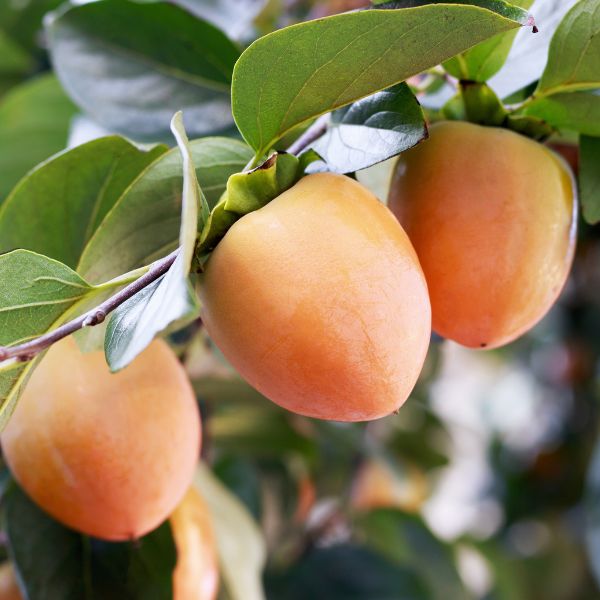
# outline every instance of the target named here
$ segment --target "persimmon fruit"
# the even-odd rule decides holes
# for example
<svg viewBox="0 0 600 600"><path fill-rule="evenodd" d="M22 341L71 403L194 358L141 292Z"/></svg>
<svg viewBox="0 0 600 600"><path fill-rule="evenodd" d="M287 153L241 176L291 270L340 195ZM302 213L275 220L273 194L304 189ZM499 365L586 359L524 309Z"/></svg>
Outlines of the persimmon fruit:
<svg viewBox="0 0 600 600"><path fill-rule="evenodd" d="M51 348L33 373L1 438L3 451L13 475L32 499L55 519L78 531L106 540L122 540L136 538L155 528L169 516L184 495L192 480L200 445L200 421L196 399L185 372L174 353L164 341L157 339L126 368L118 373L111 375L102 352L82 354L74 340L68 337Z"/></svg>
<svg viewBox="0 0 600 600"><path fill-rule="evenodd" d="M509 130L460 122L439 122L431 127L429 140L401 154L392 179L388 204L406 230L415 248L426 278L431 300L433 329L442 336L472 348L495 348L514 340L528 330L544 316L556 300L567 278L574 255L577 212L576 189L571 171L564 161L544 145Z"/></svg>
<svg viewBox="0 0 600 600"><path fill-rule="evenodd" d="M211 521L209 510L203 498L194 488L190 488L169 519L178 555L176 567L173 576L173 594L174 600L214 600L217 596L219 580L218 562L216 552L216 543Z"/></svg>
<svg viewBox="0 0 600 600"><path fill-rule="evenodd" d="M276 403L296 413L329 420L360 421L383 417L398 409L411 392L421 370L430 339L430 307L425 280L416 255L408 237L388 209L360 184L345 176L324 173L309 175L264 207L240 218L221 240L208 261L199 285L203 320L210 336L239 373L254 387Z"/></svg>

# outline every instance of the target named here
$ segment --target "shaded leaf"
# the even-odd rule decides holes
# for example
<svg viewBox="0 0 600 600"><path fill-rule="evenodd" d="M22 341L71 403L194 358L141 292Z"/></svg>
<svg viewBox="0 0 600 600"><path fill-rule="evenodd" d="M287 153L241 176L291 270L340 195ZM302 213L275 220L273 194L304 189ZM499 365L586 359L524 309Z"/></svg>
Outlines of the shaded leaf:
<svg viewBox="0 0 600 600"><path fill-rule="evenodd" d="M269 598L276 600L304 600L308 598L315 600L427 600L429 597L423 584L414 571L402 566L395 565L382 556L362 547L348 544L314 550L298 562L285 574L272 577L269 581Z"/></svg>
<svg viewBox="0 0 600 600"><path fill-rule="evenodd" d="M328 170L340 173L348 173L367 168L394 156L415 145L428 136L422 109L408 86L403 83L359 101L346 108L333 113L332 122L326 133L313 144L312 148L323 158L325 163L314 163L309 167L309 171L321 170L325 166Z"/></svg>
<svg viewBox="0 0 600 600"><path fill-rule="evenodd" d="M254 42L240 57L233 72L232 103L235 120L243 136L259 155L266 153L276 140L301 123L398 83L437 64L498 33L517 28L519 23L491 11L474 6L439 4L399 10L371 10L344 14L291 26L268 35Z"/></svg>
<svg viewBox="0 0 600 600"><path fill-rule="evenodd" d="M588 223L593 224L600 222L600 137L581 136L580 141L579 154L580 158L579 175L579 190L583 216Z"/></svg>
<svg viewBox="0 0 600 600"><path fill-rule="evenodd" d="M67 143L70 121L76 111L75 107L65 94L55 77L51 75L44 75L14 88L0 101L0 203L13 187L28 171L47 158L65 148Z"/></svg>
<svg viewBox="0 0 600 600"><path fill-rule="evenodd" d="M265 598L262 581L262 572L266 559L266 547L261 531L244 506L210 471L206 466L201 465L196 473L194 484L205 500L209 508L216 537L221 574L226 592L231 600L261 600Z"/></svg>
<svg viewBox="0 0 600 600"><path fill-rule="evenodd" d="M140 172L167 149L160 146L144 152L117 135L93 141L60 154L40 165L17 185L0 209L0 251L25 248L61 261L72 268L76 268L84 248L96 229L121 195Z"/></svg>
<svg viewBox="0 0 600 600"><path fill-rule="evenodd" d="M85 540L83 536L59 524L40 509L13 483L3 497L4 530L7 534L10 552L20 581L24 587L29 600L92 600L91 590L86 584L86 578L89 584L89 557L85 548Z"/></svg>
<svg viewBox="0 0 600 600"><path fill-rule="evenodd" d="M46 23L49 44L55 70L66 89L78 105L103 127L142 139L155 139L167 135L171 116L178 110L184 110L189 134L200 135L225 129L232 123L229 101L230 82L233 66L239 55L239 50L219 29L176 6L166 3L140 3L123 0L101 0L81 5L67 5L56 12Z"/></svg>
<svg viewBox="0 0 600 600"><path fill-rule="evenodd" d="M595 0L579 0L562 20L553 37L550 46L547 65L539 83L536 94L546 96L552 94L569 91L596 88L600 87L600 70L598 66L600 62L600 4Z"/></svg>
<svg viewBox="0 0 600 600"><path fill-rule="evenodd" d="M455 561L450 548L436 538L419 517L391 509L378 509L357 517L355 524L355 530L359 540L401 565L415 570L427 585L432 597L441 600L448 598L455 600L466 600L470 597L465 588L459 575ZM422 557L428 557L425 562Z"/></svg>

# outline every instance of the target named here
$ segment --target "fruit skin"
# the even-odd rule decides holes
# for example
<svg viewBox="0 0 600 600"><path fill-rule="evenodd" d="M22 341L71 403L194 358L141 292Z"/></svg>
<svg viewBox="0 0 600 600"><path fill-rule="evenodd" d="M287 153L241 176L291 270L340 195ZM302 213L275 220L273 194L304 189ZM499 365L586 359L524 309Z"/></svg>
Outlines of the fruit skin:
<svg viewBox="0 0 600 600"><path fill-rule="evenodd" d="M14 476L34 501L56 519L78 531L106 540L122 540L140 537L153 529L168 517L185 493L192 479L200 445L200 420L195 396L183 368L168 345L157 339L123 371L112 376L101 351L83 355L73 339L67 338L52 347L34 372L1 438L4 454Z"/></svg>
<svg viewBox="0 0 600 600"><path fill-rule="evenodd" d="M0 600L23 600L23 597L18 586L13 565L9 562L4 562L0 567Z"/></svg>
<svg viewBox="0 0 600 600"><path fill-rule="evenodd" d="M170 522L178 556L176 567L173 576L173 594L174 600L214 600L217 596L219 581L219 575L216 551L216 544L209 511L202 497L194 488L190 488L184 498L170 517Z"/></svg>
<svg viewBox="0 0 600 600"><path fill-rule="evenodd" d="M542 318L556 300L567 278L573 258L576 237L577 205L574 180L566 164L546 147L511 131L461 122L440 122L431 127L428 141L402 154L394 171L388 202L414 244L427 280L432 305L433 329L441 335L472 348L492 348L502 346L523 334Z"/></svg>
<svg viewBox="0 0 600 600"><path fill-rule="evenodd" d="M288 410L312 417L342 421L364 421L389 415L407 399L421 370L430 339L430 307L425 281L411 242L388 209L360 184L344 176L324 173L307 176L268 205L239 219L231 228L212 254L200 283L202 318L211 337L239 373L260 392Z"/></svg>

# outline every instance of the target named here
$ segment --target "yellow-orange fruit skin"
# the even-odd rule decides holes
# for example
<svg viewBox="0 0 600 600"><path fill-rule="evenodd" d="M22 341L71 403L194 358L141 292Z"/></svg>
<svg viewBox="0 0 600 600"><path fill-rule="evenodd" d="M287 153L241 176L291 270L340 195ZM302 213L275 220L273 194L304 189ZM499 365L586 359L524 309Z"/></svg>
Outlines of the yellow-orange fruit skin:
<svg viewBox="0 0 600 600"><path fill-rule="evenodd" d="M66 339L52 347L34 372L1 438L4 454L14 476L32 499L53 517L74 529L99 538L114 540L137 538L155 528L170 515L187 490L192 479L200 445L200 420L195 396L183 368L166 342L157 339L126 368L117 374L110 374L102 352L82 354L73 339Z"/></svg>
<svg viewBox="0 0 600 600"><path fill-rule="evenodd" d="M0 600L23 600L23 597L18 586L13 565L9 562L4 562L0 567Z"/></svg>
<svg viewBox="0 0 600 600"><path fill-rule="evenodd" d="M406 230L417 252L428 284L432 308L433 329L441 335L465 346L476 348L495 348L516 339L542 318L556 300L567 278L573 258L576 234L577 200L573 177L566 163L545 146L511 131L461 122L441 122L431 127L429 140L401 155L393 175L388 204Z"/></svg>
<svg viewBox="0 0 600 600"><path fill-rule="evenodd" d="M212 254L199 288L203 306L202 318L212 338L231 363L248 382L273 401L291 411L316 418L344 421L370 420L390 414L405 401L417 380L430 340L430 307L425 281L411 242L390 212L366 188L347 177L331 174L317 174L308 176L260 210L244 216L234 224Z"/></svg>
<svg viewBox="0 0 600 600"><path fill-rule="evenodd" d="M219 580L218 562L216 552L216 544L209 511L203 499L195 489L191 488L171 516L170 522L178 555L176 567L173 576L173 594L174 600L214 600L217 596Z"/></svg>

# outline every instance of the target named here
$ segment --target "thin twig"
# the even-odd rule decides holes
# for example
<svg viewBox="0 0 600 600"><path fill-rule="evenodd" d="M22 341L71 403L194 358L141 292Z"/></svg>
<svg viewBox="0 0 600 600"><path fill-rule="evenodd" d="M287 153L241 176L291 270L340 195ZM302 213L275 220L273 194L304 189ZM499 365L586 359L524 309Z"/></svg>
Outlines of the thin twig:
<svg viewBox="0 0 600 600"><path fill-rule="evenodd" d="M6 347L0 347L0 362L6 361L27 362L31 360L37 355L55 343L81 329L97 325L103 322L109 313L113 311L125 302L166 273L173 264L179 253L179 248L167 256L153 263L146 273L99 305L80 316L41 336L27 342L18 345Z"/></svg>
<svg viewBox="0 0 600 600"><path fill-rule="evenodd" d="M324 134L327 129L330 119L330 115L328 112L327 114L320 116L295 142L291 144L287 150L288 154L298 155L320 137Z"/></svg>

